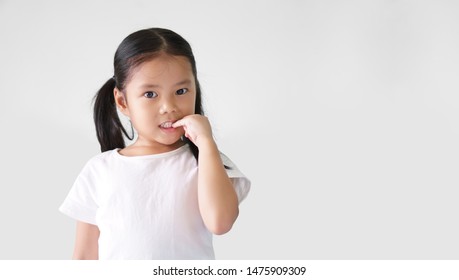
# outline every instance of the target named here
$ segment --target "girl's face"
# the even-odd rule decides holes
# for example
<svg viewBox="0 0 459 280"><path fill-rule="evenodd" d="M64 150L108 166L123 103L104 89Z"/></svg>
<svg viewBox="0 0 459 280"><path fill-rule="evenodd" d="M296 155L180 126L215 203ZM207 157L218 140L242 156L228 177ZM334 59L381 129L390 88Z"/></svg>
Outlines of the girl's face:
<svg viewBox="0 0 459 280"><path fill-rule="evenodd" d="M187 58L182 56L174 56L163 54L154 59L144 62L134 69L130 79L125 88L125 95L116 88L114 93L116 102L122 113L129 117L138 134L138 139L135 145L150 146L170 146L177 143L184 132L183 127L172 128L172 123L188 115L195 113L196 91L195 79L192 72L191 65Z"/></svg>

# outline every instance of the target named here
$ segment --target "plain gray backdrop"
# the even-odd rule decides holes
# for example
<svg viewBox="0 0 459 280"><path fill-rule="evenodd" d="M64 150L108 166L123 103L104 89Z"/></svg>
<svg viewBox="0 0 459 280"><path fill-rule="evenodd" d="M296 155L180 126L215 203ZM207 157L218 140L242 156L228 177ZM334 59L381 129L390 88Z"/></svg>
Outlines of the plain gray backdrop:
<svg viewBox="0 0 459 280"><path fill-rule="evenodd" d="M252 181L252 191L240 207L240 216L230 233L214 238L217 259L457 259L459 255L459 189L459 5L457 1L301 1L297 0L261 1L146 1L62 1L56 0L28 1L0 0L0 112L1 144L0 203L0 259L70 259L73 247L75 222L59 212L58 208L86 161L99 152L92 119L92 96L113 73L113 54L122 39L136 30L151 27L170 28L185 37L193 47L204 96L205 110L211 121L218 145Z"/></svg>

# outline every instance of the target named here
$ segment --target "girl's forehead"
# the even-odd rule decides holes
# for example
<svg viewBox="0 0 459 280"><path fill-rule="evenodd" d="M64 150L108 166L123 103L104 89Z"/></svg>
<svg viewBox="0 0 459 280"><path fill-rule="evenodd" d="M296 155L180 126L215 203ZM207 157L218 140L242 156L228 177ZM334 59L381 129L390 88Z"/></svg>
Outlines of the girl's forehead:
<svg viewBox="0 0 459 280"><path fill-rule="evenodd" d="M132 70L130 82L128 83L135 83L148 81L158 83L166 83L170 82L174 83L176 80L191 79L193 75L191 64L187 58L183 56L176 56L163 54L159 56L143 62Z"/></svg>
<svg viewBox="0 0 459 280"><path fill-rule="evenodd" d="M181 69L185 71L190 70L191 72L191 65L187 57L181 56L176 56L165 54L161 54L161 55L142 62L138 67L140 70L154 72L154 71L159 72L166 70L164 69L174 68L174 70Z"/></svg>

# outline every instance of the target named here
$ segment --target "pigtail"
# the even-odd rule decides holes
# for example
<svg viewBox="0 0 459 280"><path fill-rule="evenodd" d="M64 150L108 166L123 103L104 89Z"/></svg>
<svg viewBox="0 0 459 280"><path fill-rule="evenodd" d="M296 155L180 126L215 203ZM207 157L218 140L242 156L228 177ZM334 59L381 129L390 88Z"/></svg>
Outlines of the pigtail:
<svg viewBox="0 0 459 280"><path fill-rule="evenodd" d="M198 160L199 154L199 150L197 146L189 139L185 137L183 137L185 142L186 143L188 144L191 151L196 160L197 162Z"/></svg>
<svg viewBox="0 0 459 280"><path fill-rule="evenodd" d="M117 148L125 148L125 143L122 134L128 135L122 125L117 112L114 96L114 89L116 85L116 82L114 78L110 78L100 89L95 96L94 109L94 119L96 130L98 140L100 144L101 150L103 152Z"/></svg>

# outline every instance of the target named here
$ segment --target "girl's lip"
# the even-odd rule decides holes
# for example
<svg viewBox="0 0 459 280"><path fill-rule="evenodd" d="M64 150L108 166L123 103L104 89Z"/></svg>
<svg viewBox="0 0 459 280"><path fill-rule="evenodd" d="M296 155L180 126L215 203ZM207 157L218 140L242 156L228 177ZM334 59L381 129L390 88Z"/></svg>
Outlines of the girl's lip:
<svg viewBox="0 0 459 280"><path fill-rule="evenodd" d="M164 122L166 123L170 123L170 126L165 127L160 125L159 127L161 131L168 134L170 133L175 134L177 130L177 128L173 127L172 128L172 123L174 122Z"/></svg>
<svg viewBox="0 0 459 280"><path fill-rule="evenodd" d="M165 132L170 132L168 133L173 132L177 131L176 130L176 128L172 127L164 128L166 127L160 127L161 130Z"/></svg>

